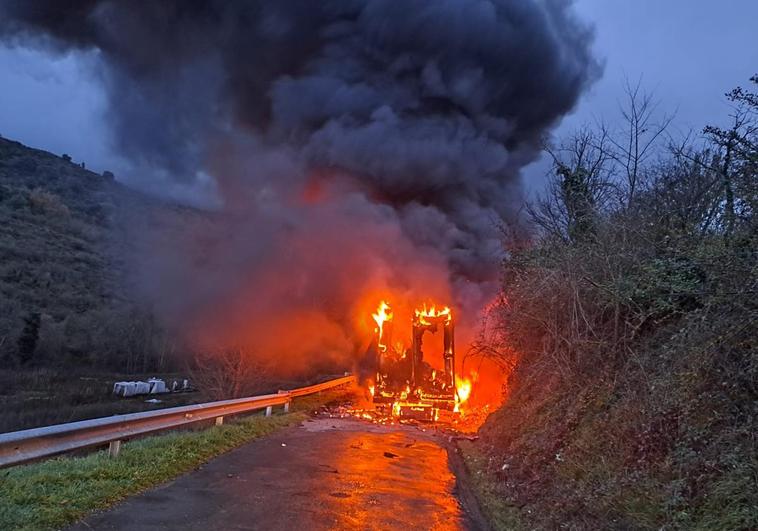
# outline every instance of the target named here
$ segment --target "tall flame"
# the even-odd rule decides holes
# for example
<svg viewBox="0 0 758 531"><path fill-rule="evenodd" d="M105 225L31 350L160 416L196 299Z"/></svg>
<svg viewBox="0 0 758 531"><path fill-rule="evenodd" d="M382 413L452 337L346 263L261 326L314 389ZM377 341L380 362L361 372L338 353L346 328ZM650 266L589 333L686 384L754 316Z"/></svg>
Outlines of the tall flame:
<svg viewBox="0 0 758 531"><path fill-rule="evenodd" d="M378 348L384 353L387 349L387 345L384 344L384 323L393 319L393 314L390 306L386 301L382 300L379 305L376 313L372 314L372 317L377 324L375 331L378 335Z"/></svg>

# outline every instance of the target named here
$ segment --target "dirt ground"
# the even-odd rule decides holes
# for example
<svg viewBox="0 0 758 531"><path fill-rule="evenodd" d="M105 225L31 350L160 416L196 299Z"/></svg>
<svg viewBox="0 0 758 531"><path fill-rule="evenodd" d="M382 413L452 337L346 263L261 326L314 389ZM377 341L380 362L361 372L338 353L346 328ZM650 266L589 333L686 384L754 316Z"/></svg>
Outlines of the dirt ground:
<svg viewBox="0 0 758 531"><path fill-rule="evenodd" d="M412 427L382 426L346 419L315 419L239 448L172 482L132 498L108 511L90 516L72 528L77 531L93 529L102 530L307 530L345 529L350 530L424 529L439 530L477 529L476 525L463 509L456 495L456 482L449 466L447 452L433 434Z"/></svg>

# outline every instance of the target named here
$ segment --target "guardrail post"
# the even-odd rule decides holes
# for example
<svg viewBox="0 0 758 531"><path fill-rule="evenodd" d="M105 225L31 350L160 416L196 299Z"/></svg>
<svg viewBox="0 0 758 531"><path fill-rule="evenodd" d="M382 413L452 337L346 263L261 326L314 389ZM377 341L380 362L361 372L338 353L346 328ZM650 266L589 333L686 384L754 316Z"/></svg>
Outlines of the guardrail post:
<svg viewBox="0 0 758 531"><path fill-rule="evenodd" d="M215 418L215 424L216 426L220 426L223 425L224 416L220 416Z"/></svg>
<svg viewBox="0 0 758 531"><path fill-rule="evenodd" d="M287 413L289 412L290 408L290 400L288 400L284 405L284 412ZM284 395L288 394L288 391L284 390L279 390L278 393L280 395Z"/></svg>
<svg viewBox="0 0 758 531"><path fill-rule="evenodd" d="M270 417L272 414L272 406L267 406L265 415L266 417Z"/></svg>
<svg viewBox="0 0 758 531"><path fill-rule="evenodd" d="M109 450L108 448L109 457L113 458L117 457L120 452L121 445L121 441L119 440L114 440L116 441L111 441L109 444Z"/></svg>

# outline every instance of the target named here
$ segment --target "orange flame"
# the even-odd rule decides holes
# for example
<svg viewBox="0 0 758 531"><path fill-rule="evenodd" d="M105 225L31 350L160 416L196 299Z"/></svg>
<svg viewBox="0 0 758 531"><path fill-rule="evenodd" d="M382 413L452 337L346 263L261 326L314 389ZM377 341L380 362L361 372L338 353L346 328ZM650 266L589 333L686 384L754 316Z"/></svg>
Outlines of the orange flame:
<svg viewBox="0 0 758 531"><path fill-rule="evenodd" d="M380 303L376 313L372 314L372 317L377 324L377 328L375 330L378 334L378 348L384 353L387 349L387 345L385 345L383 341L384 337L384 324L385 322L393 319L393 314L390 306L386 301L382 300Z"/></svg>
<svg viewBox="0 0 758 531"><path fill-rule="evenodd" d="M467 378L463 378L456 376L456 395L458 404L462 404L466 402L469 398L471 394L472 388L472 380Z"/></svg>
<svg viewBox="0 0 758 531"><path fill-rule="evenodd" d="M416 309L415 314L417 321L422 324L427 325L431 324L432 319L436 320L442 318L446 324L452 319L451 309L447 306L437 309L435 305L431 305L429 309L425 303L423 308Z"/></svg>

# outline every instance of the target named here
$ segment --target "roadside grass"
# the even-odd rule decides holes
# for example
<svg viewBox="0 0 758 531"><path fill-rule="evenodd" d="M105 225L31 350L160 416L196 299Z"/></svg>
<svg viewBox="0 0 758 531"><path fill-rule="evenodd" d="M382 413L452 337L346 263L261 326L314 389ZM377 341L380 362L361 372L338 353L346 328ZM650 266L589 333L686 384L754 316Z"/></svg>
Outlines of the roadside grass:
<svg viewBox="0 0 758 531"><path fill-rule="evenodd" d="M235 419L228 419L226 424L207 428L201 431L184 431L149 437L124 444L118 459L109 458L105 450L82 457L63 457L0 471L0 530L35 530L58 529L73 523L94 511L105 509L125 498L171 480L202 465L218 455L283 428L295 425L307 418L308 412L323 404L346 400L351 396L349 391L336 390L294 400L289 414L279 413L267 418L261 413Z"/></svg>
<svg viewBox="0 0 758 531"><path fill-rule="evenodd" d="M498 490L496 480L487 466L488 457L484 454L473 444L467 441L460 441L459 446L474 494L479 504L480 509L490 525L496 531L514 531L524 527L519 516L519 512L517 508L509 504Z"/></svg>

